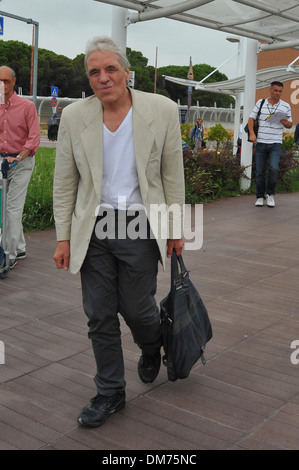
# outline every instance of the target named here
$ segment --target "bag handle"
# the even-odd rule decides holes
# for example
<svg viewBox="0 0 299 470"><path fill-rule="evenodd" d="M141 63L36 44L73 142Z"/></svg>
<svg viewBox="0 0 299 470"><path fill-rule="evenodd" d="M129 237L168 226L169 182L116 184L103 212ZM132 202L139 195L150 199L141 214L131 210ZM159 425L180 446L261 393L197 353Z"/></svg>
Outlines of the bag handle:
<svg viewBox="0 0 299 470"><path fill-rule="evenodd" d="M170 311L174 311L175 300L177 291L183 287L183 281L186 276L188 276L188 272L185 266L182 255L177 256L175 249L173 249L171 260L171 283L169 297L170 307ZM180 266L180 272L178 271Z"/></svg>
<svg viewBox="0 0 299 470"><path fill-rule="evenodd" d="M265 99L262 99L259 110L256 117L254 121L256 123L258 123L262 108L265 101ZM249 133L249 132L248 121L244 129L244 130L248 135L248 139L246 139L250 142L253 142L250 140Z"/></svg>
<svg viewBox="0 0 299 470"><path fill-rule="evenodd" d="M180 274L183 278L184 277L188 274L188 272L185 266L182 255L177 256L175 249L173 249L171 260L171 288L173 289L175 288L181 284L180 278ZM180 272L179 271L179 266L180 268Z"/></svg>
<svg viewBox="0 0 299 470"><path fill-rule="evenodd" d="M264 104L265 100L266 99L262 99L258 114L257 115L256 119L258 119L261 113L261 110Z"/></svg>

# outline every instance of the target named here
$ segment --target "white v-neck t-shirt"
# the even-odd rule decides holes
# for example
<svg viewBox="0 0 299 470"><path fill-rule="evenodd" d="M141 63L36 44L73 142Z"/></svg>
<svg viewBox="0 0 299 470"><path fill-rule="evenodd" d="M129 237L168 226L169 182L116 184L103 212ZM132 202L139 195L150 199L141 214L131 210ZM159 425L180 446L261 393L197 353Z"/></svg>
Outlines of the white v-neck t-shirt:
<svg viewBox="0 0 299 470"><path fill-rule="evenodd" d="M134 204L138 204L142 205L142 200L137 172L134 145L132 107L116 132L111 132L103 123L103 176L101 202L101 206L105 206L112 207L119 210L125 210Z"/></svg>

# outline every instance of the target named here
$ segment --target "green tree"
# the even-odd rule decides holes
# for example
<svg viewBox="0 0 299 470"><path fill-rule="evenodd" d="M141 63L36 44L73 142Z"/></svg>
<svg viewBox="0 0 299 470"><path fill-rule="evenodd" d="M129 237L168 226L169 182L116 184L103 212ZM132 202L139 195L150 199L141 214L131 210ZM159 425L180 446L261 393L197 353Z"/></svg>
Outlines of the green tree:
<svg viewBox="0 0 299 470"><path fill-rule="evenodd" d="M60 96L72 96L71 91L74 74L72 60L62 55L57 55L50 51L43 49L39 49L39 56L38 85L38 94L42 96L46 96L50 94L51 86L58 86Z"/></svg>
<svg viewBox="0 0 299 470"><path fill-rule="evenodd" d="M9 66L16 72L17 80L17 86L22 86L24 94L29 94L30 92L31 49L28 45L18 41L0 41L0 64Z"/></svg>
<svg viewBox="0 0 299 470"><path fill-rule="evenodd" d="M49 50L40 48L38 55L38 79L37 92L39 96L49 96L52 85L59 88L59 96L64 96L72 98L81 98L83 90L88 97L92 93L86 73L84 63L84 54L78 54L73 60L63 55L56 54ZM16 71L17 79L17 86L22 87L24 96L30 94L31 59L32 47L19 41L0 41L0 64L10 66ZM166 96L177 102L179 98L182 104L187 104L187 88L164 80L163 75L186 78L189 66L175 66L171 65L167 67L162 67L157 70L157 92ZM148 60L141 52L127 48L127 54L132 68L135 72L135 88L147 92L154 92L155 68L148 65ZM234 101L231 96L210 93L194 90L192 97L194 104L198 101L201 106L213 106L215 101L219 107L229 107ZM194 69L195 80L201 80L214 70L211 66L204 64L195 64ZM226 80L226 76L217 71L206 82Z"/></svg>
<svg viewBox="0 0 299 470"><path fill-rule="evenodd" d="M77 97L81 97L82 91L86 91L87 94L91 94L89 83L85 73L84 60L84 54L78 56L73 60L65 56L56 54L54 52L41 48L38 52L38 75L37 94L40 96L49 96L52 84L59 87L59 96ZM9 66L15 70L17 78L17 87L22 87L23 95L30 95L31 61L32 47L24 43L17 41L0 41L0 64Z"/></svg>
<svg viewBox="0 0 299 470"><path fill-rule="evenodd" d="M218 152L220 148L220 145L226 142L230 139L230 135L228 131L220 124L216 124L215 126L211 127L208 133L207 138L209 141L215 141L216 143L216 151Z"/></svg>
<svg viewBox="0 0 299 470"><path fill-rule="evenodd" d="M126 51L127 56L131 66L131 68L134 67L139 67L143 68L147 67L148 63L148 59L145 57L143 55L140 51L134 51L129 48L127 48Z"/></svg>
<svg viewBox="0 0 299 470"><path fill-rule="evenodd" d="M148 92L153 92L154 90L153 82L151 79L149 72L147 68L137 67L131 67L131 71L135 71L135 89L136 89Z"/></svg>
<svg viewBox="0 0 299 470"><path fill-rule="evenodd" d="M83 53L76 56L72 61L73 65L74 78L73 79L73 92L72 90L73 97L78 97L78 98L82 96L82 91L85 91L86 96L90 96L93 92L92 92L86 72L84 60L85 56Z"/></svg>

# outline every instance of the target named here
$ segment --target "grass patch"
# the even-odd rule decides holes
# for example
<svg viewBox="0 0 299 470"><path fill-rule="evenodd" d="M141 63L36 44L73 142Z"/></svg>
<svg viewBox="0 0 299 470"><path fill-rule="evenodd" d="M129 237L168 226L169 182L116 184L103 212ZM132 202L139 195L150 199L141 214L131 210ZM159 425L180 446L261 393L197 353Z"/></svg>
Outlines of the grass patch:
<svg viewBox="0 0 299 470"><path fill-rule="evenodd" d="M26 232L50 229L54 227L53 206L53 184L55 160L56 151L55 148L48 148L42 147L37 150L35 168L29 185L23 216L23 223L24 231Z"/></svg>

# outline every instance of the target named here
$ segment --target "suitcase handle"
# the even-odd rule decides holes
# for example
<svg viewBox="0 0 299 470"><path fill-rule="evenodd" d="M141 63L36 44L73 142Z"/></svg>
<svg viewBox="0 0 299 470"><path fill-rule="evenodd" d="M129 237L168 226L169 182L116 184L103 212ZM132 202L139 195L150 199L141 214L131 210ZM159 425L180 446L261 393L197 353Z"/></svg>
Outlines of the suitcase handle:
<svg viewBox="0 0 299 470"><path fill-rule="evenodd" d="M1 165L1 170L3 177L3 179L7 179L8 173L8 171L12 169L13 168L18 165L18 162L16 161L9 165L7 160L5 159L4 159Z"/></svg>

